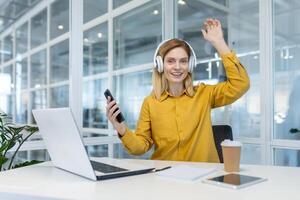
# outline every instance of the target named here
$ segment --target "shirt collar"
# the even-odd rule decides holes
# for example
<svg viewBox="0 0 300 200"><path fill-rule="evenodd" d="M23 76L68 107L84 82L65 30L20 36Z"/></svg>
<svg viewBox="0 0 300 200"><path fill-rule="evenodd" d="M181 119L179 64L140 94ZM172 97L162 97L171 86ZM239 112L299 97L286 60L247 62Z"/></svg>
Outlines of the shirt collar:
<svg viewBox="0 0 300 200"><path fill-rule="evenodd" d="M172 96L168 91L164 91L159 100L161 102L168 98L169 96L172 97ZM180 96L185 95L191 97L188 93L186 89L185 89L179 97L182 97Z"/></svg>

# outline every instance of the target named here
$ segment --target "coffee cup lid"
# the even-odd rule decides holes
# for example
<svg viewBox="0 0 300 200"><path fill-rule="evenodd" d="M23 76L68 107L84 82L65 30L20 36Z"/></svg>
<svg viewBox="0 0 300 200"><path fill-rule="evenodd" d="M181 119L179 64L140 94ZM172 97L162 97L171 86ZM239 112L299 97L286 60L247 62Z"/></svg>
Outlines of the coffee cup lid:
<svg viewBox="0 0 300 200"><path fill-rule="evenodd" d="M239 141L233 141L228 139L224 139L226 140L222 141L221 146L231 146L238 147L242 146L242 143Z"/></svg>

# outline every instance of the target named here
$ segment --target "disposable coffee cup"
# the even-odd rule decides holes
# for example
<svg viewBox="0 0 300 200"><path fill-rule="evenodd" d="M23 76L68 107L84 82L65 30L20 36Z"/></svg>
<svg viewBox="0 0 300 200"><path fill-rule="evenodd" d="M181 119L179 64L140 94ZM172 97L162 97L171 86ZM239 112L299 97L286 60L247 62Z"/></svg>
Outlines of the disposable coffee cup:
<svg viewBox="0 0 300 200"><path fill-rule="evenodd" d="M223 156L224 166L224 170L227 172L239 172L240 170L240 162L241 146L242 146L241 142L237 141L225 140L221 143Z"/></svg>

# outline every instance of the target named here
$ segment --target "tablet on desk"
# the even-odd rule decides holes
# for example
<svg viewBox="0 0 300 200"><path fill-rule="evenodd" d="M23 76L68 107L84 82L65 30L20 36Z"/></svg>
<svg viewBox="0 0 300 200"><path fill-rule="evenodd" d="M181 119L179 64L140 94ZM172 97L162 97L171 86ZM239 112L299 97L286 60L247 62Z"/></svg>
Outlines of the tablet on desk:
<svg viewBox="0 0 300 200"><path fill-rule="evenodd" d="M233 189L238 189L251 185L261 182L266 180L266 178L256 177L231 173L229 174L228 174L220 176L207 179L203 180L203 182L216 185L218 186L225 187Z"/></svg>

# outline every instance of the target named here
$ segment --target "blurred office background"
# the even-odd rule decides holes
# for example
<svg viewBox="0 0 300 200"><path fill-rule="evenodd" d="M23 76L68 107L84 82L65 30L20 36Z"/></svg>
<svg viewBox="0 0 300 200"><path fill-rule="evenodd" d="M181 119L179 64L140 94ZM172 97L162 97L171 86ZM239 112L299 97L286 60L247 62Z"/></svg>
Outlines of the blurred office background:
<svg viewBox="0 0 300 200"><path fill-rule="evenodd" d="M12 116L17 123L36 123L30 111L37 108L71 107L83 135L87 150L91 156L109 156L119 158L149 158L151 151L142 156L131 156L127 154L105 116L105 99L103 93L106 88L110 88L120 105L130 128L134 129L143 99L152 91L151 77L153 54L157 45L163 40L172 37L182 38L191 43L197 54L198 62L194 75L195 84L202 82L214 84L226 79L222 63L215 50L202 37L200 30L203 21L209 17L218 18L222 23L225 37L231 47L237 54L248 71L251 81L251 90L234 104L212 111L213 124L229 124L233 127L234 138L243 142L242 153L242 162L250 164L267 164L291 166L300 166L300 133L291 133L290 128L300 129L300 54L299 50L300 40L300 26L297 20L300 15L300 2L295 0L156 0L0 0L0 109ZM38 134L25 143L18 156L18 160L50 160L41 137Z"/></svg>

